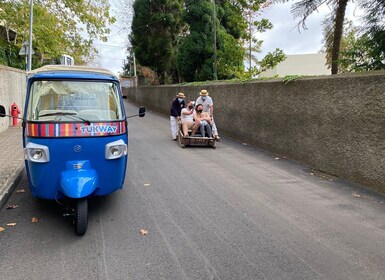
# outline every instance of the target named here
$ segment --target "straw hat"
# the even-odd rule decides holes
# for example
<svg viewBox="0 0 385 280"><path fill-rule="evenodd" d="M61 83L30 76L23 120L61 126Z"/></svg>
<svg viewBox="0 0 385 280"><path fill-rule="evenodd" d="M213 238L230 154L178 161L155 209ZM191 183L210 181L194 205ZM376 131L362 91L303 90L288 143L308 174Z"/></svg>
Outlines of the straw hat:
<svg viewBox="0 0 385 280"><path fill-rule="evenodd" d="M184 93L181 92L177 94L176 97L181 98L185 98L185 97Z"/></svg>
<svg viewBox="0 0 385 280"><path fill-rule="evenodd" d="M208 90L201 90L200 92L200 96L207 96L210 94L206 91Z"/></svg>

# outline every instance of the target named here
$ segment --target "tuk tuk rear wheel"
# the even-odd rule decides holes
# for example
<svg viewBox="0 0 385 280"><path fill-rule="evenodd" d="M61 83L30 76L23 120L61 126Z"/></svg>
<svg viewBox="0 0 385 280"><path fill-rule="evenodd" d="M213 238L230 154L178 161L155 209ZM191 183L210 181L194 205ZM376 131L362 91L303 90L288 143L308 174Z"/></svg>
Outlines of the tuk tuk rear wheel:
<svg viewBox="0 0 385 280"><path fill-rule="evenodd" d="M87 199L81 199L75 201L74 222L74 229L76 234L80 236L85 234L88 224L88 203Z"/></svg>

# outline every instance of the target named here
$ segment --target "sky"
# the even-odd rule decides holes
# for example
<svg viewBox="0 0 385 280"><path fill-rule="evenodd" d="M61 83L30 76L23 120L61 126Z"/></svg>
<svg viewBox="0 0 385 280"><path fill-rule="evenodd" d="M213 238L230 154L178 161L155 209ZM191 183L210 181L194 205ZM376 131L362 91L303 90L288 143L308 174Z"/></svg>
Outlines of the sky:
<svg viewBox="0 0 385 280"><path fill-rule="evenodd" d="M93 44L98 51L98 57L92 65L93 66L102 67L108 69L116 74L123 71L122 67L127 56L128 35L130 32L132 17L132 4L134 0L109 0L111 6L110 11L111 15L116 16L117 22L109 27L111 31L106 42L97 41ZM123 7L123 3L129 3Z"/></svg>
<svg viewBox="0 0 385 280"><path fill-rule="evenodd" d="M322 6L320 10L315 12L309 16L306 22L307 30L298 29L297 25L300 19L294 19L290 12L290 8L293 2L290 3L276 4L269 7L262 15L270 20L274 28L266 32L261 35L261 38L264 42L262 46L262 54L275 50L275 48L279 48L283 50L285 54L289 55L298 54L303 54L318 53L323 46L323 34L321 24L326 15L330 14L331 10L325 5ZM346 13L346 17L357 23L359 22L359 12L355 7L353 3L349 2Z"/></svg>
<svg viewBox="0 0 385 280"><path fill-rule="evenodd" d="M309 16L306 22L307 29L298 31L297 24L300 19L294 19L290 12L290 8L293 2L281 4L275 4L263 11L261 17L269 19L273 25L273 29L269 30L263 34L259 34L257 38L263 40L261 58L269 51L273 51L277 48L282 49L286 55L318 53L322 47L322 30L321 23L326 14L330 14L330 9L325 5L318 11ZM117 74L122 71L123 62L127 55L126 50L128 42L127 36L128 30L122 30L122 26L127 26L131 23L129 17L119 17L119 5L111 0L111 6L112 14L118 17L118 22L110 27L112 31L107 42L97 42L95 45L99 52L99 57L96 62L96 66L100 66L108 69ZM355 22L359 21L359 12L350 1L345 15Z"/></svg>

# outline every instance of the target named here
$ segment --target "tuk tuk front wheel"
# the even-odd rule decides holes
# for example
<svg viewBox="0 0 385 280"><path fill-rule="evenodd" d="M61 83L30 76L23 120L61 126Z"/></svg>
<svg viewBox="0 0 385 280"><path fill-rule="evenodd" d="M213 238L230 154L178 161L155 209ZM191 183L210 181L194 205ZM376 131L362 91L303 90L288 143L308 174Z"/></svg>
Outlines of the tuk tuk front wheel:
<svg viewBox="0 0 385 280"><path fill-rule="evenodd" d="M88 203L87 199L81 199L75 201L74 222L74 229L76 234L80 236L84 235L87 229L88 223Z"/></svg>

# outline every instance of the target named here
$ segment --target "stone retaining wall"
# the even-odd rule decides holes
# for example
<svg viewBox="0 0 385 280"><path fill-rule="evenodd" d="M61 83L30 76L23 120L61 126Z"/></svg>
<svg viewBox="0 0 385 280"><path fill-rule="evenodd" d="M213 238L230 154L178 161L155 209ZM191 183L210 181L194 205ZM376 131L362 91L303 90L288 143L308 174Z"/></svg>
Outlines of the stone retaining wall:
<svg viewBox="0 0 385 280"><path fill-rule="evenodd" d="M143 105L152 110L168 115L171 101L179 91L185 92L187 99L196 99L200 90L204 88L208 90L214 101L216 123L220 134L308 164L321 171L351 180L369 187L375 191L385 193L385 72L374 72L370 73L329 76L323 76L312 78L303 78L286 84L280 79L239 84L222 84L194 86L158 86L131 88L128 93L128 99L139 105Z"/></svg>

